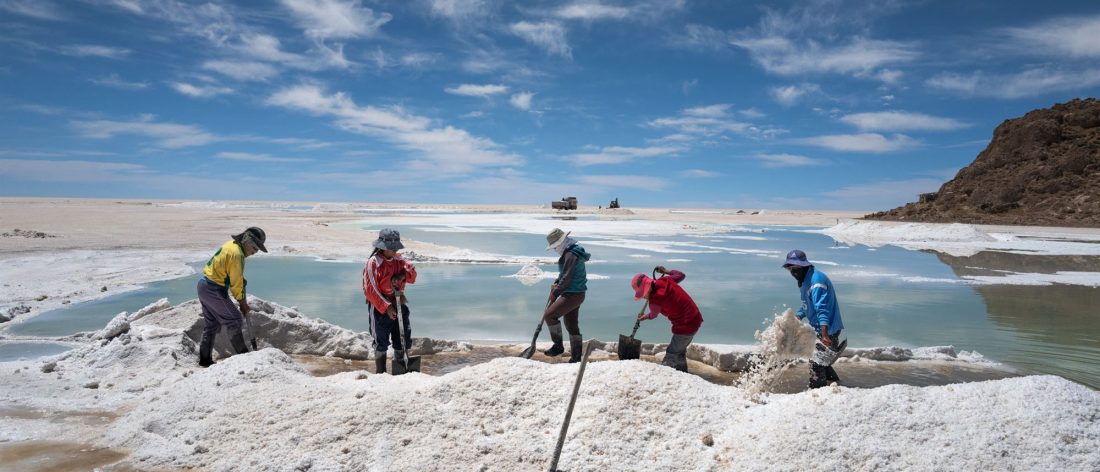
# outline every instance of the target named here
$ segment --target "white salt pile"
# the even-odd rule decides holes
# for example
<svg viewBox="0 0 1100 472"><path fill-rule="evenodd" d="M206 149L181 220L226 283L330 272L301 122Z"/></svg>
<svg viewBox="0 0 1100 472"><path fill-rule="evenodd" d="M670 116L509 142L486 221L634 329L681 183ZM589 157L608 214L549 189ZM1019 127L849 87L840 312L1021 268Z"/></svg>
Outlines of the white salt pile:
<svg viewBox="0 0 1100 472"><path fill-rule="evenodd" d="M515 278L521 282L524 286L532 286L536 284L542 279L547 278L546 274L538 265L531 263L525 265L515 274L507 277Z"/></svg>
<svg viewBox="0 0 1100 472"><path fill-rule="evenodd" d="M771 389L785 368L810 356L813 352L816 339L813 329L798 319L789 307L781 315L776 315L772 323L763 331L757 331L753 336L761 343L756 360L738 380L738 386L751 393L767 392Z"/></svg>

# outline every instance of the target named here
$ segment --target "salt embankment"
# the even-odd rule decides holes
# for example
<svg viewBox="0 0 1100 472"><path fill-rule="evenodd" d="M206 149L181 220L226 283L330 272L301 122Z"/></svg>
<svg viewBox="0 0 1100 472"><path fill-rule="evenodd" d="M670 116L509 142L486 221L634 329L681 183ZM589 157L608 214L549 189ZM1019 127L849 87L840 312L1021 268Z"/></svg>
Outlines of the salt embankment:
<svg viewBox="0 0 1100 472"><path fill-rule="evenodd" d="M118 411L119 418L76 439L129 452L128 464L141 469L194 468L209 470L545 470L576 373L576 365L542 363L509 356L436 377L415 373L397 377L356 371L314 378L284 352L363 357L364 335L308 318L291 309L251 298L257 331L266 349L224 359L206 370L196 367L198 308L194 301L172 306L160 301L133 315L121 315L101 331L76 336L88 345L50 359L5 363L0 393L8 406L49 410ZM1100 463L1100 393L1056 376L1037 376L934 387L887 386L873 389L834 387L795 394L755 394L745 389L719 385L647 361L594 362L588 366L560 464L567 470L652 469L679 470L870 469L1011 469L1096 470ZM78 428L30 419L5 421L0 438L10 441L72 436ZM739 350L697 346L691 355L732 362ZM466 349L469 345L420 340L419 353ZM786 342L777 338L777 352L799 350L798 332ZM660 352L662 345L646 345L646 353Z"/></svg>
<svg viewBox="0 0 1100 472"><path fill-rule="evenodd" d="M1100 236L1095 232L1070 232L1063 228L1017 228L1009 232L971 224L907 223L856 220L850 220L822 230L810 230L806 232L825 234L842 243L875 247L892 245L911 250L931 250L955 256L968 257L983 251L996 251L1029 255L1100 255Z"/></svg>

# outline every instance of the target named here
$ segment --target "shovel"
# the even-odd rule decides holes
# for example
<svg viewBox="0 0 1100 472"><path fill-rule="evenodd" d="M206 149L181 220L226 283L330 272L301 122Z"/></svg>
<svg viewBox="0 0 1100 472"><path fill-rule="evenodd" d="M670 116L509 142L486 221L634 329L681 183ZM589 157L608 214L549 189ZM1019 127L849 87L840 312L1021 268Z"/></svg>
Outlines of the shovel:
<svg viewBox="0 0 1100 472"><path fill-rule="evenodd" d="M536 351L536 344L544 322L542 317L545 312L545 309L549 307L553 300L552 292L548 297L547 303L543 313L540 313L540 320L534 333L530 346L520 353L518 356L526 359L530 359Z"/></svg>
<svg viewBox="0 0 1100 472"><path fill-rule="evenodd" d="M392 375L401 375L410 372L420 372L421 368L421 356L409 356L408 353L411 348L411 342L406 342L403 320L404 316L400 306L396 309L398 313L397 317L399 326L400 338L401 336L404 358L400 359L395 358L392 363ZM401 292L395 289L395 300L401 301Z"/></svg>
<svg viewBox="0 0 1100 472"><path fill-rule="evenodd" d="M257 341L255 331L251 322L251 316L244 316L246 323L248 327L249 334L251 338L251 344L253 352L258 350Z"/></svg>
<svg viewBox="0 0 1100 472"><path fill-rule="evenodd" d="M620 360L632 360L640 358L641 340L635 339L635 336L642 320L641 316L645 311L648 304L648 300L639 313L630 336L619 335L617 349L617 353Z"/></svg>

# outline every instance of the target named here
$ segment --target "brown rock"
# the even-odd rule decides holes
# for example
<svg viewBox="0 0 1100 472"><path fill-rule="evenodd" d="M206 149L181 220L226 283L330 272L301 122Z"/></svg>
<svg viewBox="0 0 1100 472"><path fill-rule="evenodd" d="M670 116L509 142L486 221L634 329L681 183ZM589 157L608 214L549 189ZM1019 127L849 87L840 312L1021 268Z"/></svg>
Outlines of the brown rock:
<svg viewBox="0 0 1100 472"><path fill-rule="evenodd" d="M919 202L865 216L870 219L935 222L958 222L983 224L1038 225L1084 227L1100 227L1100 99L1077 99L1045 109L1035 110L1022 117L1005 121L995 129L990 143L968 167L962 169L936 192L919 196Z"/></svg>

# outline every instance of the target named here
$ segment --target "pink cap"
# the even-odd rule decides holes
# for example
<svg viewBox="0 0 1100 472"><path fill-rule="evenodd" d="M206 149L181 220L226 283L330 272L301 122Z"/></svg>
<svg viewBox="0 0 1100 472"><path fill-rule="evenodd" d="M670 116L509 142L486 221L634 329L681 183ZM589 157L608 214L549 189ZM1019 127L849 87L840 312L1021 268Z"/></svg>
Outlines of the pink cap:
<svg viewBox="0 0 1100 472"><path fill-rule="evenodd" d="M644 274L639 273L634 276L631 282L631 287L635 292L634 300L638 300L644 298L649 294L653 284L653 279L652 279Z"/></svg>

